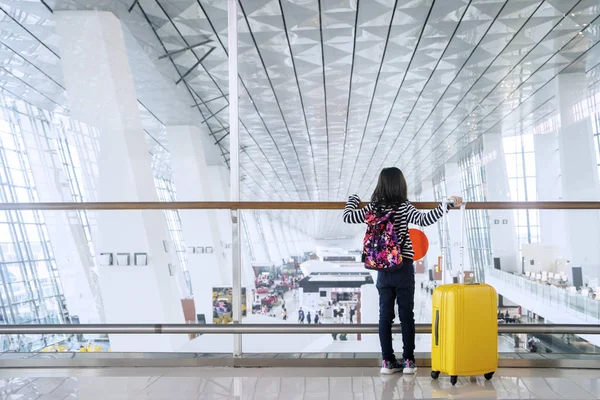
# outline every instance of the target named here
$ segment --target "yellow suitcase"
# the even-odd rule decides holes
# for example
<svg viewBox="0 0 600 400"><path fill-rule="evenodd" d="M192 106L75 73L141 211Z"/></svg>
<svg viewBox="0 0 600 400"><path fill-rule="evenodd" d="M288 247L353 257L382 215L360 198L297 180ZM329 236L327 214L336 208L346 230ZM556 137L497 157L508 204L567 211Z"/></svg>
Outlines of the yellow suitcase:
<svg viewBox="0 0 600 400"><path fill-rule="evenodd" d="M498 366L498 334L497 311L497 294L494 288L485 284L462 284L454 284L442 285L435 289L433 297L432 353L431 351L432 367L431 378L437 379L441 372L450 375L452 385L456 384L458 376L465 376L484 375L487 380L491 379Z"/></svg>

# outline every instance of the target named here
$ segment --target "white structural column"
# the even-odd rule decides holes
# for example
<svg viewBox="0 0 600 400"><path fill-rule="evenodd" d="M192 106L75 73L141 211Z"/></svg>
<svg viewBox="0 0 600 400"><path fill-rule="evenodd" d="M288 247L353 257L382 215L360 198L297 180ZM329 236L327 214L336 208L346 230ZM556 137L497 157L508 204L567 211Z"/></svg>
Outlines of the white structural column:
<svg viewBox="0 0 600 400"><path fill-rule="evenodd" d="M302 240L300 236L300 233L298 229L298 219L294 217L291 217L286 225L288 232L288 237L290 237L293 242L293 246L295 254L293 255L301 255L305 252L303 243L302 245Z"/></svg>
<svg viewBox="0 0 600 400"><path fill-rule="evenodd" d="M283 235L285 237L286 243L290 256L296 256L300 254L296 246L296 242L294 237L292 234L292 229L290 226L290 222L289 218L287 218L283 220L282 219L280 224Z"/></svg>
<svg viewBox="0 0 600 400"><path fill-rule="evenodd" d="M290 223L289 227L291 235L295 243L296 249L297 247L298 255L302 255L305 251L310 251L306 249L306 244L304 243L304 239L302 235L300 223L301 219L299 216L295 216L290 219Z"/></svg>
<svg viewBox="0 0 600 400"><path fill-rule="evenodd" d="M290 239L286 233L283 228L283 221L279 218L275 218L271 221L273 222L273 227L276 237L278 240L278 246L279 246L282 258L287 262L291 256L290 245Z"/></svg>
<svg viewBox="0 0 600 400"><path fill-rule="evenodd" d="M250 242L254 255L253 264L265 264L270 263L270 258L266 241L262 231L260 228L256 211L248 211L244 213L244 218L246 222L249 236L251 243Z"/></svg>
<svg viewBox="0 0 600 400"><path fill-rule="evenodd" d="M268 213L269 226L272 232L273 236L273 243L277 250L280 257L275 261L279 261L275 264L280 264L284 259L286 263L289 258L289 254L287 250L285 242L285 238L283 237L279 228L280 220L277 218L275 213Z"/></svg>
<svg viewBox="0 0 600 400"><path fill-rule="evenodd" d="M461 232L462 227L461 222L461 213L458 211L450 211L447 217L448 228L450 240L449 242L452 264L451 268L453 277L459 277L461 258L460 250L461 236L464 241L465 252L464 253L464 270L470 270L470 262L468 254L468 244L466 232ZM445 168L446 192L448 196L459 196L463 197L462 186L460 181L461 173L459 163L446 163ZM466 230L466 223L464 228ZM465 212L469 212L467 209Z"/></svg>
<svg viewBox="0 0 600 400"><path fill-rule="evenodd" d="M519 258L519 250L514 222L514 216L512 210L489 210L490 228L490 234L492 249L492 258L500 258L501 270L509 272L521 272L521 262ZM509 201L511 200L501 131L492 133L486 133L483 137L483 159L488 160L485 166L487 196L486 201Z"/></svg>
<svg viewBox="0 0 600 400"><path fill-rule="evenodd" d="M268 212L264 211L257 214L260 221L260 225L262 229L265 239L271 263L276 265L280 265L282 257L278 244L277 238L273 228L273 220Z"/></svg>
<svg viewBox="0 0 600 400"><path fill-rule="evenodd" d="M143 134L137 101L120 22L112 13L89 11L55 12L56 27L60 40L60 53L71 113L72 117L96 127L100 132L99 145L97 201L158 201L147 147ZM164 213L150 210L142 211L133 210L124 212L107 211L97 212L97 228L93 235L95 248L99 255L106 253L112 254L114 265L99 267L100 284L107 323L184 323L183 311L176 279L177 263L173 248L170 244ZM111 346L114 351L177 351L188 339L183 335L110 335ZM147 265L134 265L134 253L147 253ZM130 265L117 265L117 253L128 254Z"/></svg>
<svg viewBox="0 0 600 400"><path fill-rule="evenodd" d="M560 160L558 137L556 132L552 134L534 135L534 142L536 177L537 200L542 201L558 201L562 200ZM565 255L567 245L564 222L564 210L539 210L541 241L542 244L560 247L563 258Z"/></svg>
<svg viewBox="0 0 600 400"><path fill-rule="evenodd" d="M290 223L290 216L285 214L290 212L289 210L285 210L280 213L279 225L282 235L282 237L285 238L285 244L287 248L287 251L289 255L288 257L293 256L298 254L295 248L294 238L291 234Z"/></svg>
<svg viewBox="0 0 600 400"><path fill-rule="evenodd" d="M303 230L298 230L297 228L297 232L300 238L302 247L304 252L314 252L316 251L316 247L314 238L309 237L309 235Z"/></svg>
<svg viewBox="0 0 600 400"><path fill-rule="evenodd" d="M310 232L310 224L314 219L316 212L312 211L305 211L301 214L300 221L299 219L300 224L296 228L300 236L302 245L304 252L316 252L316 247L315 238L310 236L308 232Z"/></svg>
<svg viewBox="0 0 600 400"><path fill-rule="evenodd" d="M559 145L562 193L564 201L598 201L600 197L600 184L598 178L597 163L593 141L593 133L590 116L585 116L584 110L587 106L588 86L585 71L559 75L557 79L557 93L561 123L559 134ZM565 212L565 223L568 246L566 250L566 256L571 262L572 267L583 267L583 275L595 278L600 277L600 220L598 211L571 210Z"/></svg>
<svg viewBox="0 0 600 400"><path fill-rule="evenodd" d="M296 233L295 235L296 229L292 224L293 219L289 219L283 223L283 227L285 235L288 239L288 245L290 248L291 255L296 256L300 256L303 252L299 245L298 239Z"/></svg>
<svg viewBox="0 0 600 400"><path fill-rule="evenodd" d="M220 233L218 210L179 210L185 243L187 247L188 268L194 294L194 300L197 314L204 314L207 322L212 321L212 287L231 286L231 269L227 274L226 260L223 256ZM178 201L213 201L211 178L205 159L203 144L201 137L203 133L197 126L167 126L167 130L173 175Z"/></svg>

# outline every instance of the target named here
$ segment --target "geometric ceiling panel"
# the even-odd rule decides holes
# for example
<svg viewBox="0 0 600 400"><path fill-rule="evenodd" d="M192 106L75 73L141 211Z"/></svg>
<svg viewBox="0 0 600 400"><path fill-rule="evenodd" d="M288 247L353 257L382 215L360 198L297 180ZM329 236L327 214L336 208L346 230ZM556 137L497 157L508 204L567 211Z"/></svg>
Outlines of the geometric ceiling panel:
<svg viewBox="0 0 600 400"><path fill-rule="evenodd" d="M556 120L555 76L573 70L586 71L591 85L599 79L600 3L596 0L320 0L239 0L239 108L242 151L242 198L264 200L340 201L355 191L367 199L381 167L394 165L403 169L411 185L428 178L489 131L513 135L524 129L543 130L544 122ZM52 0L45 2L50 9L89 9L100 6L115 13L151 56L167 63L166 75L187 93L187 101L209 133L223 159L229 160L228 116L227 1L217 0L132 0L113 2ZM48 109L66 108L63 79L51 11L41 2L0 0L0 86L15 95ZM168 143L158 130L155 139L168 152Z"/></svg>

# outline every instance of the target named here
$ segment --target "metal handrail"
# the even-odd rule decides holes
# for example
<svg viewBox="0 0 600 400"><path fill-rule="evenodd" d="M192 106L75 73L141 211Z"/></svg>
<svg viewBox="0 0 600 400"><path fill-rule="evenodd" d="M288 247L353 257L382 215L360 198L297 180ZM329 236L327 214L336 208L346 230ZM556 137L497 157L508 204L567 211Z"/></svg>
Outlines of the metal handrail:
<svg viewBox="0 0 600 400"><path fill-rule="evenodd" d="M204 209L253 210L342 210L346 204L342 202L255 202L241 201L237 202L223 201L192 201L188 202L80 202L0 203L0 210L102 210L154 210L177 209ZM600 202L588 201L539 201L535 202L470 202L466 205L466 209L490 210L501 209L509 210L520 209L552 209L556 210L569 209L587 209L591 210L600 209ZM421 209L432 209L439 206L440 202L413 202L414 207ZM362 207L368 203L361 203Z"/></svg>
<svg viewBox="0 0 600 400"><path fill-rule="evenodd" d="M62 324L43 324L38 325L0 325L0 334L333 334L378 334L378 324L320 324L316 325L302 324L154 324L82 324L78 325ZM501 334L530 333L528 334L600 334L600 325L566 324L500 324L497 331ZM432 330L431 324L416 324L416 334L430 334ZM401 333L400 324L393 327L394 333Z"/></svg>

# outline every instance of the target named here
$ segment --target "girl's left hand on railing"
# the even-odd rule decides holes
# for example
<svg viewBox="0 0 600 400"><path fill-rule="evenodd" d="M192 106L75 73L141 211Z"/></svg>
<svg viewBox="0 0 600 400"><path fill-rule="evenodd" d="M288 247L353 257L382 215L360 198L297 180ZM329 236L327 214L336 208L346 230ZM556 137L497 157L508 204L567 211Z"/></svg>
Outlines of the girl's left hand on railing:
<svg viewBox="0 0 600 400"><path fill-rule="evenodd" d="M454 208L456 208L460 207L463 202L463 198L459 196L452 196L451 195L450 200L452 200L451 206Z"/></svg>

